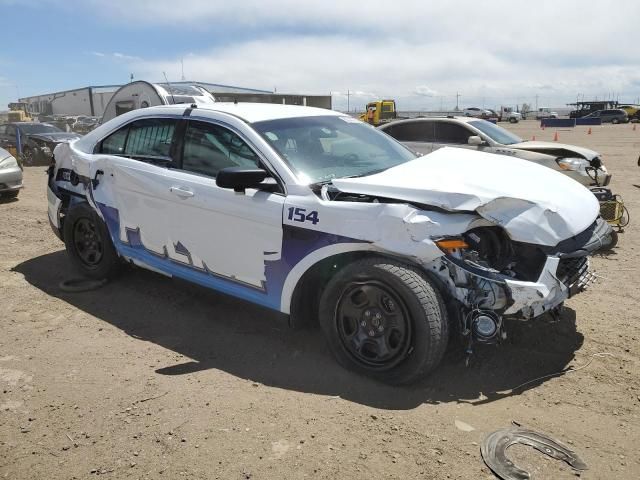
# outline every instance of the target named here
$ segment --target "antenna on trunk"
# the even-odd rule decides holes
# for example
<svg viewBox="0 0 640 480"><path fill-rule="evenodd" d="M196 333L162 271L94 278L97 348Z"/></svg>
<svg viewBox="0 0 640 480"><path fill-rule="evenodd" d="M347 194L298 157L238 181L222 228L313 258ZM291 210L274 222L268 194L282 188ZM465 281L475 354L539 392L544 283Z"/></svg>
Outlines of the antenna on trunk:
<svg viewBox="0 0 640 480"><path fill-rule="evenodd" d="M171 94L172 102L175 106L175 101L173 93L173 89L169 81L165 72L163 72L164 77L167 84L168 85L170 94Z"/></svg>

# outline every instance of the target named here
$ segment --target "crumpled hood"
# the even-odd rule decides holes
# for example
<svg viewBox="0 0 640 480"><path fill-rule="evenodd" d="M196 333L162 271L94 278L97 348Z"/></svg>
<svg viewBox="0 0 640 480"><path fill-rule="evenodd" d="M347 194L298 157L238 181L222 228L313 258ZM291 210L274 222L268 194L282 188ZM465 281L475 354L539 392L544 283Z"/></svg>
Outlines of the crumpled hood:
<svg viewBox="0 0 640 480"><path fill-rule="evenodd" d="M52 143L68 142L80 138L81 136L75 133L67 132L52 132L54 133L38 134L28 134L27 136L34 139Z"/></svg>
<svg viewBox="0 0 640 480"><path fill-rule="evenodd" d="M572 145L554 142L534 141L526 141L524 142L508 145L508 147L516 149L538 151L563 149L564 150L576 152L579 156L589 160L599 157L599 153L589 149Z"/></svg>
<svg viewBox="0 0 640 480"><path fill-rule="evenodd" d="M583 231L595 221L599 212L599 205L594 195L587 189L567 176L540 165L515 158L463 149L445 147L432 153L373 175L355 178L334 179L332 183L335 187L344 192L377 196L433 206L450 211L474 211L486 219L504 228L513 240L530 243L552 246Z"/></svg>

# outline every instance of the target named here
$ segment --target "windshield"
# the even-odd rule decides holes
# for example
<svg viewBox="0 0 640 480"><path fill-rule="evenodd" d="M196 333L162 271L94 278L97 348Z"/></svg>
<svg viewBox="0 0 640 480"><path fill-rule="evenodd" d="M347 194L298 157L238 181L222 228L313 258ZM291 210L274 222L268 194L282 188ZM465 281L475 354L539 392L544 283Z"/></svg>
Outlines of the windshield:
<svg viewBox="0 0 640 480"><path fill-rule="evenodd" d="M327 182L335 178L363 176L384 170L416 158L413 153L387 135L356 119L348 116L337 115L281 119L254 123L253 127L268 141L287 163L306 181L313 183Z"/></svg>
<svg viewBox="0 0 640 480"><path fill-rule="evenodd" d="M500 144L509 145L523 142L521 138L513 134L507 130L492 123L484 120L469 121L469 124L479 130L494 141Z"/></svg>
<svg viewBox="0 0 640 480"><path fill-rule="evenodd" d="M30 124L23 124L19 126L20 131L27 134L57 133L61 132L63 131L53 125L45 124L34 123Z"/></svg>

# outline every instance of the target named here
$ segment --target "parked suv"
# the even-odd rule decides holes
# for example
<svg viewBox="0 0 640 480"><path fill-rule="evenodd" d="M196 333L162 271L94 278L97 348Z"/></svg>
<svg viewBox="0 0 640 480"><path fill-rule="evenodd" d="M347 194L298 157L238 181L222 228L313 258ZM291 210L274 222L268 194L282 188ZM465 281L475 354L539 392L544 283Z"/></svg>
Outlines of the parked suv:
<svg viewBox="0 0 640 480"><path fill-rule="evenodd" d="M611 123L615 124L622 123L629 123L629 118L626 111L621 109L611 109L609 110L600 110L587 115L582 118L600 118L602 123Z"/></svg>
<svg viewBox="0 0 640 480"><path fill-rule="evenodd" d="M534 162L563 173L586 186L605 186L609 184L611 176L607 171L598 152L584 148L555 142L525 141L509 131L490 122L480 119L461 117L439 117L437 118L420 118L397 121L380 127L381 130L400 141L412 150L421 154L427 154L445 146L451 146L504 155Z"/></svg>
<svg viewBox="0 0 640 480"><path fill-rule="evenodd" d="M588 258L611 234L611 228L599 216L599 203L588 190L566 177L530 162L448 147L421 158L375 128L349 116L324 109L288 105L217 103L197 108L175 105L138 109L116 117L76 141L55 148L55 165L49 169L48 210L53 231L64 241L70 262L86 276L96 278L113 277L123 262L193 282L289 315L293 323L318 319L331 350L342 365L390 383L407 383L418 379L437 366L447 346L450 332L461 334L467 349L475 342L494 343L505 334L505 318L532 319L548 312L557 313L564 300L586 288L593 278L588 269Z"/></svg>

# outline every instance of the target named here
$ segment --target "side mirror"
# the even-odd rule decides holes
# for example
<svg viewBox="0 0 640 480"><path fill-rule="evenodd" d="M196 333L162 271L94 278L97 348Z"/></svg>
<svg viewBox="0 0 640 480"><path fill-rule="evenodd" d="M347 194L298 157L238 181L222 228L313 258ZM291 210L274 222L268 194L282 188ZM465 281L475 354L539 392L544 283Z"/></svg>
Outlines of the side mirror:
<svg viewBox="0 0 640 480"><path fill-rule="evenodd" d="M257 168L229 167L219 171L216 177L216 185L221 188L232 189L236 192L240 193L245 191L248 188L260 188L262 182L268 177L268 173L265 170Z"/></svg>
<svg viewBox="0 0 640 480"><path fill-rule="evenodd" d="M477 146L484 145L485 143L480 136L474 135L475 136L470 136L468 139L468 144L471 145Z"/></svg>

